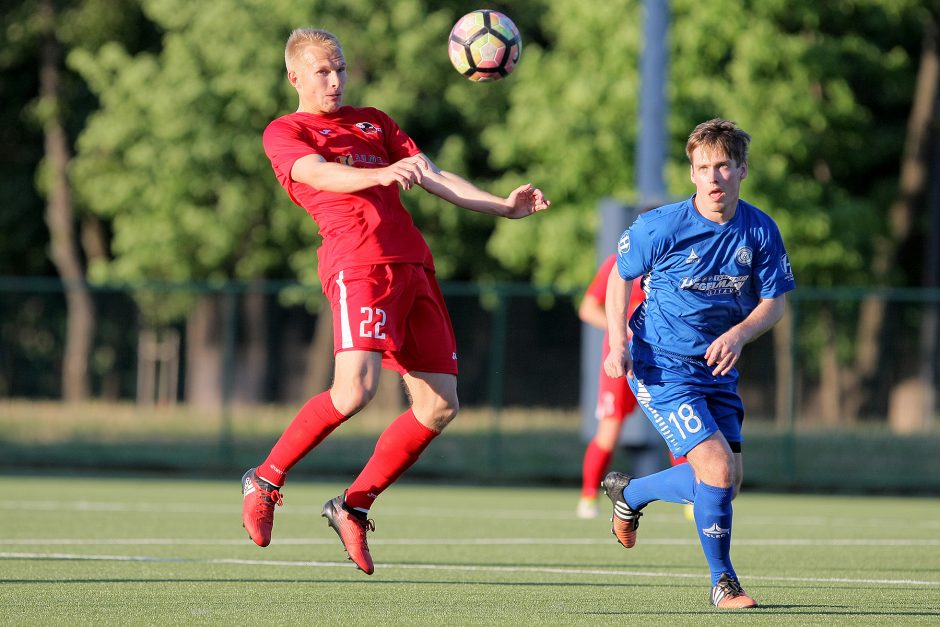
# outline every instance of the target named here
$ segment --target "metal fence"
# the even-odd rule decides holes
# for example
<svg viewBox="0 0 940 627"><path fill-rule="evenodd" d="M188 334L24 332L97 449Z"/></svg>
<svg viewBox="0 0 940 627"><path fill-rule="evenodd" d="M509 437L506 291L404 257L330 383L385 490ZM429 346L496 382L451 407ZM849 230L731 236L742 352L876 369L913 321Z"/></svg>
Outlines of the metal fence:
<svg viewBox="0 0 940 627"><path fill-rule="evenodd" d="M745 437L767 462L755 471L770 486L839 483L830 464L836 455L847 456L847 472L868 472L870 487L886 480L892 486L940 489L937 448L938 376L937 312L940 307L940 290L826 289L801 288L789 295L787 317L774 329L746 347L742 360L740 389L747 411ZM94 286L90 288L97 316L89 366L92 395L98 399L145 405L175 403L226 408L235 405L298 404L320 389L310 389L310 363L314 356L320 294L294 283L230 283L220 284L166 284ZM442 287L458 338L461 407L483 409L497 417L506 410L565 411L577 416L595 401L585 393L600 364L585 358L584 344L600 339L577 319L576 306L580 293L524 285L444 283ZM0 278L0 399L60 400L62 392L62 359L66 338L66 288L59 280ZM191 300L192 312L186 319L155 326L145 304L183 296ZM567 475L577 474L578 458L566 466L546 464L546 476L565 466ZM500 424L496 419L490 425L499 438Z"/></svg>

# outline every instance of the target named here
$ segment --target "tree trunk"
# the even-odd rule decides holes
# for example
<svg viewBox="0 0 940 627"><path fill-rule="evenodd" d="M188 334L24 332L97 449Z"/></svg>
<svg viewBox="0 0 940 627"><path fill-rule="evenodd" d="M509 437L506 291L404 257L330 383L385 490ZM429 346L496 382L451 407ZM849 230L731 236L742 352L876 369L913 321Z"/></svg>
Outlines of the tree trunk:
<svg viewBox="0 0 940 627"><path fill-rule="evenodd" d="M325 303L318 313L313 336L310 343L307 355L306 373L304 379L304 392L308 398L331 387L333 371L333 338L332 317L329 304Z"/></svg>
<svg viewBox="0 0 940 627"><path fill-rule="evenodd" d="M908 244L913 232L918 210L925 195L932 134L931 130L937 119L936 109L940 74L936 37L936 24L932 21L926 28L924 43L902 158L899 195L888 211L888 234L877 244L871 267L872 285L885 285L888 281L890 273L897 264L898 251ZM872 390L878 389L873 383L876 371L882 359L880 341L887 312L887 303L879 297L869 297L862 302L856 338L857 353L853 369L847 375L843 398L857 399L847 417L854 422ZM903 393L910 396L909 390Z"/></svg>
<svg viewBox="0 0 940 627"><path fill-rule="evenodd" d="M185 400L193 406L215 408L221 406L222 398L222 369L221 359L222 315L218 296L213 295L204 295L199 300L196 306L187 319L186 328L186 371Z"/></svg>
<svg viewBox="0 0 940 627"><path fill-rule="evenodd" d="M232 365L235 377L234 400L241 403L255 404L263 401L269 363L268 346L267 301L263 292L249 292L239 299L241 303L239 321L240 332L236 335L242 340L236 350L236 363Z"/></svg>
<svg viewBox="0 0 940 627"><path fill-rule="evenodd" d="M57 15L52 0L42 0L40 7L43 36L40 66L40 109L43 123L45 158L49 181L48 186L45 219L50 232L50 256L64 284L67 309L67 323L62 375L62 394L65 401L80 401L90 396L89 360L96 326L94 304L85 281L84 270L79 250L72 195L68 175L71 154L61 114L61 48L55 33Z"/></svg>

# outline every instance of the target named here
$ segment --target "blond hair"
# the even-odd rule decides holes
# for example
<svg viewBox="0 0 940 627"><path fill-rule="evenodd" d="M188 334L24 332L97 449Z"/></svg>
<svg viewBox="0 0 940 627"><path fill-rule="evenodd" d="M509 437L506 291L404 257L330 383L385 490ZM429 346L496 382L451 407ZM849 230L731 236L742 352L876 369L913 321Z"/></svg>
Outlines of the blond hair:
<svg viewBox="0 0 940 627"><path fill-rule="evenodd" d="M748 157L748 149L751 138L749 134L736 126L735 122L718 118L714 118L695 127L688 139L686 147L686 153L691 164L693 152L698 148L703 147L711 150L719 149L728 157L732 159L739 165L746 164Z"/></svg>
<svg viewBox="0 0 940 627"><path fill-rule="evenodd" d="M289 35L285 49L285 64L288 71L296 71L297 65L301 63L302 55L308 46L319 46L331 54L338 52L342 53L342 47L337 37L328 31L321 29L297 28Z"/></svg>

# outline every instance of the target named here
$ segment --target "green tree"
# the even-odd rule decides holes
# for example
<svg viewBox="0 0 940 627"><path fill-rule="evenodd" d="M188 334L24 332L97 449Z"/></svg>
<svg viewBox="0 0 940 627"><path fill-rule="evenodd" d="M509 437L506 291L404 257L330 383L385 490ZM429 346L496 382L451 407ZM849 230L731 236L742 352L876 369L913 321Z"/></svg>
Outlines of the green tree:
<svg viewBox="0 0 940 627"><path fill-rule="evenodd" d="M61 2L37 0L17 3L0 17L0 39L4 44L0 67L19 69L21 80L23 71L35 71L36 80L17 83L3 81L4 87L26 86L19 99L4 100L5 106L19 109L13 120L30 122L26 127L9 129L26 150L9 151L19 157L17 164L27 163L34 168L37 189L45 201L43 215L48 231L48 254L56 271L66 287L67 320L62 372L62 395L67 400L80 400L89 396L91 389L89 362L94 343L96 316L94 304L85 281L85 259L105 254L105 236L95 216L76 210L68 174L72 157L72 141L91 104L82 83L63 67L64 52L74 46L96 47L101 40L119 33L128 41L132 38L135 12L123 10L125 2L107 3L100 0ZM14 210L5 214L8 219L35 205L33 193L17 193L5 206ZM23 229L15 228L4 232L17 234L6 251L15 253L25 244L30 245L35 241L21 236ZM14 172L10 177L12 184L3 190L23 190L23 176ZM27 266L39 267L37 261L28 261L32 255L26 253ZM36 225L31 216L26 216L25 225Z"/></svg>

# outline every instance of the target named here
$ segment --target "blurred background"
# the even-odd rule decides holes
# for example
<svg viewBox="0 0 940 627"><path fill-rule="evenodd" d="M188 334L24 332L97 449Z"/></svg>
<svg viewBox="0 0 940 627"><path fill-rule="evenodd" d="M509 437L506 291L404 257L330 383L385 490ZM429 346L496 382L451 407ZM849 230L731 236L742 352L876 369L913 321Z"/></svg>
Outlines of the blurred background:
<svg viewBox="0 0 940 627"><path fill-rule="evenodd" d="M462 414L408 475L469 482L577 484L598 365L587 348L599 341L576 317L577 304L600 260L612 251L600 244L628 226L602 219L602 206L630 208L691 195L684 141L695 124L713 117L731 118L751 134L750 171L741 196L772 214L783 232L797 281L784 321L746 349L741 364L747 483L758 489L940 493L940 432L937 427L940 293L940 69L937 36L940 7L935 0L716 0L706 3L689 0L521 0L488 4L512 17L524 38L521 62L511 77L494 83L469 83L451 68L446 37L457 18L478 6L456 1L263 0L4 0L0 2L0 470L13 473L49 470L140 471L236 476L263 456L302 402L331 383L332 331L316 275L317 225L278 187L260 142L265 124L297 106L283 67L283 43L295 26L325 27L340 37L350 69L345 102L385 109L437 163L500 195L529 180L544 189L554 207L532 219L503 222L456 208L418 190L402 196L433 250L460 347ZM293 475L348 476L369 456L376 435L405 402L397 375L388 372L377 401L299 464ZM662 162L654 195L638 175L651 151ZM640 71L652 48L661 52L655 76ZM651 85L658 85L655 117L641 109ZM662 128L654 147L643 147L651 118ZM656 14L664 31L652 42L647 16Z"/></svg>

